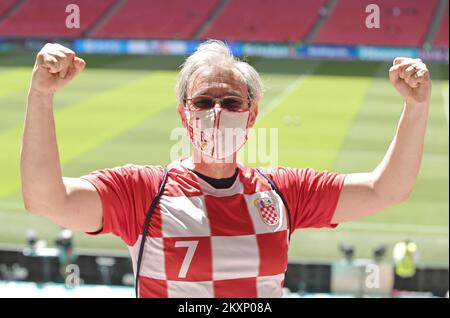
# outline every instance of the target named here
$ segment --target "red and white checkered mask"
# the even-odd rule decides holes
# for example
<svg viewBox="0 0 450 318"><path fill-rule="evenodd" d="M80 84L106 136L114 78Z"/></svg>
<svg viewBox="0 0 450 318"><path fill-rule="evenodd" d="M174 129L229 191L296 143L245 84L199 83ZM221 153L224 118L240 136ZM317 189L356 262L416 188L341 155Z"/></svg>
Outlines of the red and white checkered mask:
<svg viewBox="0 0 450 318"><path fill-rule="evenodd" d="M227 158L234 154L247 142L249 114L249 110L236 111L232 111L221 108L215 107L207 110L193 110L185 109L187 124L187 132L193 146L204 154L215 159L222 159Z"/></svg>

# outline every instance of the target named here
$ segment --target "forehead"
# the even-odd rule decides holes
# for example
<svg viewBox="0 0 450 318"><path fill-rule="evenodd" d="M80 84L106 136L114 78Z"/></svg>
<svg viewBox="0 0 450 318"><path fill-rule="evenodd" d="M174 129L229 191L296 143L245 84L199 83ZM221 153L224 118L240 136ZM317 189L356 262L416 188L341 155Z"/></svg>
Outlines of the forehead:
<svg viewBox="0 0 450 318"><path fill-rule="evenodd" d="M219 68L208 68L201 68L194 72L191 77L188 85L187 92L188 96L202 95L205 94L215 96L220 96L231 93L234 95L238 94L243 97L246 96L247 89L245 81L241 74L234 70Z"/></svg>

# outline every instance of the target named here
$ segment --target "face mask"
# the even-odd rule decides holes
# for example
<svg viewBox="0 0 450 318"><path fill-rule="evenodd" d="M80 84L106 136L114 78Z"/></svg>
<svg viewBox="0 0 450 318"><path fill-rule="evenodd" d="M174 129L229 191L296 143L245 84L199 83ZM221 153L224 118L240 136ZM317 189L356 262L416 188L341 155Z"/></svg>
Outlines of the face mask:
<svg viewBox="0 0 450 318"><path fill-rule="evenodd" d="M229 157L239 150L244 145L247 140L249 114L249 110L236 112L214 107L214 108L206 110L185 110L187 121L187 129L188 135L194 147L209 157L216 159L223 159Z"/></svg>

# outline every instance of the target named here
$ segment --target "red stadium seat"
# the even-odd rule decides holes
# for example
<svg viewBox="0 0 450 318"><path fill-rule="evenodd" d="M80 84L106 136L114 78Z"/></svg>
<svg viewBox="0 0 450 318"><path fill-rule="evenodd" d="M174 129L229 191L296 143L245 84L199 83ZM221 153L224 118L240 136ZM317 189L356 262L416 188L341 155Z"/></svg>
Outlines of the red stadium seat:
<svg viewBox="0 0 450 318"><path fill-rule="evenodd" d="M71 38L80 36L114 3L114 0L79 0L75 1L69 0L29 0L10 17L0 25L0 35L7 37L24 37L28 36L39 37L66 37ZM66 6L72 3L76 3L80 9L80 28L76 29L70 29L66 27L66 19L69 14L65 12Z"/></svg>
<svg viewBox="0 0 450 318"><path fill-rule="evenodd" d="M93 34L94 37L115 38L148 38L187 39L192 38L195 33L203 23L219 2L219 0L129 0L107 21L108 22Z"/></svg>
<svg viewBox="0 0 450 318"><path fill-rule="evenodd" d="M224 11L203 35L202 38L218 38L232 41L236 40L245 41L265 41L288 42L296 42L304 38L313 25L317 18L321 7L325 4L326 0L302 0L298 1L288 0L231 0Z"/></svg>
<svg viewBox="0 0 450 318"><path fill-rule="evenodd" d="M349 44L354 45L359 44L376 45L399 46L420 47L423 43L427 31L431 21L437 4L437 0L379 0L375 1L365 0L339 0L329 18L319 31L314 41L315 43L324 44ZM370 29L365 26L365 20L368 15L365 11L366 6L371 3L376 3L380 8L380 28L374 28Z"/></svg>
<svg viewBox="0 0 450 318"><path fill-rule="evenodd" d="M86 0L27 0L22 4L8 18L4 14L19 0L0 0L0 19L3 15L0 25L0 37L56 37L75 38L85 36L101 38L148 38L171 39L190 39L195 36L221 2L221 0ZM406 46L415 47L422 46L439 0L337 0L337 3L314 38L312 43L325 44ZM231 41L276 42L297 42L304 39L320 16L327 13L323 11L329 0L229 0L224 9L199 37L204 39L215 38ZM367 14L364 9L372 2L379 5L381 12L381 29L370 29L365 26ZM65 24L68 13L64 12L69 3L75 3L80 6L81 24L79 29L68 29ZM436 47L448 48L448 6L443 20L432 44ZM111 16L104 16L108 9L115 9Z"/></svg>
<svg viewBox="0 0 450 318"><path fill-rule="evenodd" d="M16 1L17 0L3 0L1 1L0 2L0 18Z"/></svg>
<svg viewBox="0 0 450 318"><path fill-rule="evenodd" d="M447 6L445 10L445 13L437 33L433 42L433 47L440 48L449 48L449 7Z"/></svg>

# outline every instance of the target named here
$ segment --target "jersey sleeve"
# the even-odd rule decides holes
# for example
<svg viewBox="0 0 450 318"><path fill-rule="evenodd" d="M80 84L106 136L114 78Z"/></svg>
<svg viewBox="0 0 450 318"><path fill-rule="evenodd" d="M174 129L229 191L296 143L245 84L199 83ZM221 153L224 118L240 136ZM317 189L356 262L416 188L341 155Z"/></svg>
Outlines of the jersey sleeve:
<svg viewBox="0 0 450 318"><path fill-rule="evenodd" d="M319 171L309 168L298 169L294 168L285 168L281 167L270 170L269 172L275 184L283 195L290 210L292 222L293 230L300 228L323 228L321 227L333 228L338 225L331 223L339 198L342 189L344 184L345 174L326 171Z"/></svg>
<svg viewBox="0 0 450 318"><path fill-rule="evenodd" d="M97 170L80 177L90 182L96 189L101 199L103 212L103 226L100 231L93 233L86 233L93 235L111 233L119 237L129 245L133 245L139 235L147 210L156 194L161 181L163 172L162 167L146 166L126 165L118 167Z"/></svg>

